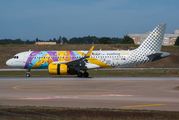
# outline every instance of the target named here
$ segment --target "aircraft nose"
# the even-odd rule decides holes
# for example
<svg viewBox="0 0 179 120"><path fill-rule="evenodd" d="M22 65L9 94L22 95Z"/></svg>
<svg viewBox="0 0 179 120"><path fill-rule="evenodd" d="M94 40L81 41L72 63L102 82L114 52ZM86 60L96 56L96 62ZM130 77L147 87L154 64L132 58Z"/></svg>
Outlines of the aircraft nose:
<svg viewBox="0 0 179 120"><path fill-rule="evenodd" d="M6 65L10 67L12 64L11 60L10 59L6 61Z"/></svg>

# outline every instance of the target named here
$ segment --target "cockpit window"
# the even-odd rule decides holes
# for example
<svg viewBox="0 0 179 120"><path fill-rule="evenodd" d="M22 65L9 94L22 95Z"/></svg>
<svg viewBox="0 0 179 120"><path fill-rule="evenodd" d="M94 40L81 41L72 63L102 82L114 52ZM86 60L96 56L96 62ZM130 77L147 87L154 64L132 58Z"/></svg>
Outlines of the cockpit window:
<svg viewBox="0 0 179 120"><path fill-rule="evenodd" d="M18 59L18 56L15 56L12 58L17 59Z"/></svg>

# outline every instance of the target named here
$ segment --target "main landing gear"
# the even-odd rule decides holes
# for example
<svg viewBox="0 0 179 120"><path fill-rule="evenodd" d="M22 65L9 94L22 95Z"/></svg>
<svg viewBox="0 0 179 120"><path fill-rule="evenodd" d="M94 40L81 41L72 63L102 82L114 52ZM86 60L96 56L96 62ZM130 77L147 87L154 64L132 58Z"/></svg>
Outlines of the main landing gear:
<svg viewBox="0 0 179 120"><path fill-rule="evenodd" d="M30 77L30 69L27 69L27 72L26 77Z"/></svg>
<svg viewBox="0 0 179 120"><path fill-rule="evenodd" d="M82 72L78 72L77 75L79 77L84 77L82 76L87 77L89 76L89 73L85 71L83 75Z"/></svg>

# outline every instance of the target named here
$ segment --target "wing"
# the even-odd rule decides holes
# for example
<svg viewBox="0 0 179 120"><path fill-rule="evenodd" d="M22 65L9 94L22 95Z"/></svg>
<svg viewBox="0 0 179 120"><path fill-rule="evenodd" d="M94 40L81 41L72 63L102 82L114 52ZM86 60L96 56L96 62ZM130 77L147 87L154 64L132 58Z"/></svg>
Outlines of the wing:
<svg viewBox="0 0 179 120"><path fill-rule="evenodd" d="M89 58L93 50L94 46L91 47L91 48L85 56L79 59L73 60L74 61L64 62L60 62L56 61L58 62L52 62L54 63L65 64L69 66L84 66L85 65L87 61L86 58Z"/></svg>
<svg viewBox="0 0 179 120"><path fill-rule="evenodd" d="M69 66L70 65L76 66L77 65L84 64L87 57L88 58L89 58L93 50L94 46L91 47L91 48L85 56L79 59L67 62L65 64Z"/></svg>

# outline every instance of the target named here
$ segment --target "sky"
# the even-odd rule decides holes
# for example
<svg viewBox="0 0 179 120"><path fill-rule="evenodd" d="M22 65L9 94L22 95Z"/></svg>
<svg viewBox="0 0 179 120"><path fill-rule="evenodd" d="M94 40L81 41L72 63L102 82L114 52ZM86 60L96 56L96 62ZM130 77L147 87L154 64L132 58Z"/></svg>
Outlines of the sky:
<svg viewBox="0 0 179 120"><path fill-rule="evenodd" d="M0 39L11 39L34 40L38 37L38 39L43 40L47 40L55 38L57 39L61 36L69 39L73 37L82 37L90 35L90 36L103 37L114 37L123 38L124 35L131 33L146 33L147 31L151 31L155 28L157 24L163 23L167 23L166 33L173 33L175 29L179 29L179 8L178 10L179 0L0 0Z"/></svg>

